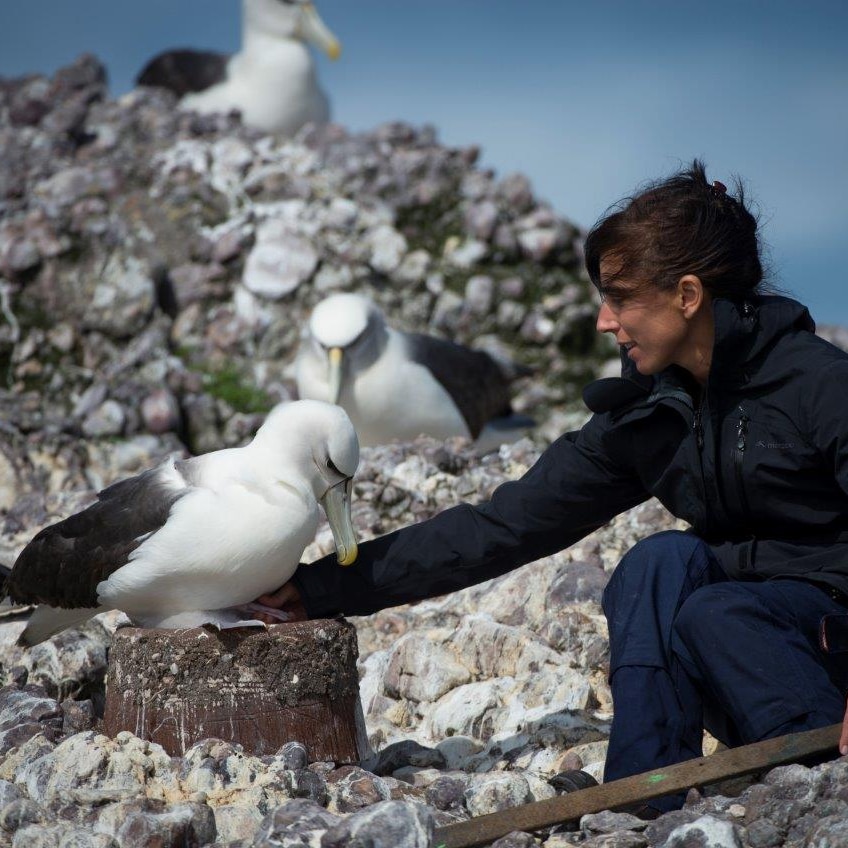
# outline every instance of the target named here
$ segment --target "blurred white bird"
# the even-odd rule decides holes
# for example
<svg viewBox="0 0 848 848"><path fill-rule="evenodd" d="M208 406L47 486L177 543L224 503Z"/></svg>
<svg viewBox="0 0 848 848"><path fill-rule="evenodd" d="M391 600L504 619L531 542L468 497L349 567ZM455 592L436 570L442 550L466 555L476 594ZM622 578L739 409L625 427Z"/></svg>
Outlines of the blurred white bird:
<svg viewBox="0 0 848 848"><path fill-rule="evenodd" d="M206 113L224 113L238 109L246 125L265 131L293 135L306 123L327 123L330 113L328 99L318 84L314 61L306 42L314 44L336 60L342 49L338 40L322 21L312 3L305 0L242 0L242 48L234 55L185 49L166 51L151 60L137 77L136 84L167 88L179 96L181 108Z"/></svg>
<svg viewBox="0 0 848 848"><path fill-rule="evenodd" d="M40 531L21 553L6 581L5 591L17 602L39 603L20 639L29 646L105 610L121 609L138 625L149 627L190 627L209 622L224 627L249 623L250 602L284 584L296 569L305 546L313 540L319 521L318 501L325 507L342 566L356 560L357 546L350 514L351 481L359 460L359 446L351 421L340 407L314 401L300 401L275 406L248 446L218 451L182 461L168 460L157 467L104 489L90 507ZM248 604L247 613L230 608Z"/></svg>
<svg viewBox="0 0 848 848"><path fill-rule="evenodd" d="M535 423L529 418L513 414L510 403L510 382L517 367L496 361L489 354L426 335L402 332L387 326L380 310L369 298L355 294L335 294L317 304L304 331L296 362L296 377L299 396L337 403L348 412L363 446L382 444L395 440L408 441L423 433L442 439L457 435L476 440L477 448L484 451L520 437Z"/></svg>

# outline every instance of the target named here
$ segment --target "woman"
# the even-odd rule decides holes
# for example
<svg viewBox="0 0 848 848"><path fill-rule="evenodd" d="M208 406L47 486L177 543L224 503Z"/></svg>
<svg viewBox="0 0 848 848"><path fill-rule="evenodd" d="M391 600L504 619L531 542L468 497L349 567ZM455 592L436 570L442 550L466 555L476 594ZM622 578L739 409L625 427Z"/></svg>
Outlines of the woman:
<svg viewBox="0 0 848 848"><path fill-rule="evenodd" d="M595 381L583 394L594 415L580 431L561 436L520 480L502 485L484 505L460 505L433 518L362 545L356 566L341 570L331 557L298 571L290 584L261 601L308 617L364 613L469 586L566 547L652 495L692 526L692 533L665 532L641 541L624 557L611 578L602 599L611 637L610 681L615 709L606 764L606 781L701 755L703 727L731 746L834 723L844 718L848 655L826 654L818 645L819 626L823 616L848 614L848 355L814 335L808 310L791 299L758 294L762 277L756 224L739 189L735 198L698 163L623 202L591 229L586 242L586 267L602 298L596 328L615 337L622 353L622 377ZM681 805L682 795L652 801L648 816Z"/></svg>

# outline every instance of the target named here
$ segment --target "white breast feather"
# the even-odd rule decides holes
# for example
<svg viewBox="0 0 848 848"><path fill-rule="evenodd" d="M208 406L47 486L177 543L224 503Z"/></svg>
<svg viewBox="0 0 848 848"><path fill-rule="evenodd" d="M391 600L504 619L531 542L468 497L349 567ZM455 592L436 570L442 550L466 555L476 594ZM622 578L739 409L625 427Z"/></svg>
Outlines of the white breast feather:
<svg viewBox="0 0 848 848"><path fill-rule="evenodd" d="M317 504L308 505L293 493L275 492L275 504L255 491L234 483L218 493L198 488L175 503L166 524L133 552L128 563L98 585L98 599L101 604L121 609L132 617L133 613L222 608L249 602L287 581L296 568L305 547L314 538L319 516Z"/></svg>

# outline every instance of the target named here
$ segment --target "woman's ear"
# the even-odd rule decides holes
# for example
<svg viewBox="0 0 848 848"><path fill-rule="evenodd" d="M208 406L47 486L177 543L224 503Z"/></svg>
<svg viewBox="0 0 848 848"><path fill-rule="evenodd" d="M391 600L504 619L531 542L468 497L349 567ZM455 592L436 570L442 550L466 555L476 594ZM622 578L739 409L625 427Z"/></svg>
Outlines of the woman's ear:
<svg viewBox="0 0 848 848"><path fill-rule="evenodd" d="M693 274L686 274L679 279L677 289L677 301L683 315L687 319L694 317L709 300L709 295L698 276Z"/></svg>

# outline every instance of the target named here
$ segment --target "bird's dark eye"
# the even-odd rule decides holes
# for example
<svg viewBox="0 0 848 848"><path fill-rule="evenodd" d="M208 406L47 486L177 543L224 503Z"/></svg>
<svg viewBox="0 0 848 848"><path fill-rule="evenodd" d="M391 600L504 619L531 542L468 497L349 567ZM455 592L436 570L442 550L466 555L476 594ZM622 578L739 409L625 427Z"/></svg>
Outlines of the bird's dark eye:
<svg viewBox="0 0 848 848"><path fill-rule="evenodd" d="M327 462L327 466L329 470L335 473L339 474L341 473L332 460L332 459L328 458Z"/></svg>

